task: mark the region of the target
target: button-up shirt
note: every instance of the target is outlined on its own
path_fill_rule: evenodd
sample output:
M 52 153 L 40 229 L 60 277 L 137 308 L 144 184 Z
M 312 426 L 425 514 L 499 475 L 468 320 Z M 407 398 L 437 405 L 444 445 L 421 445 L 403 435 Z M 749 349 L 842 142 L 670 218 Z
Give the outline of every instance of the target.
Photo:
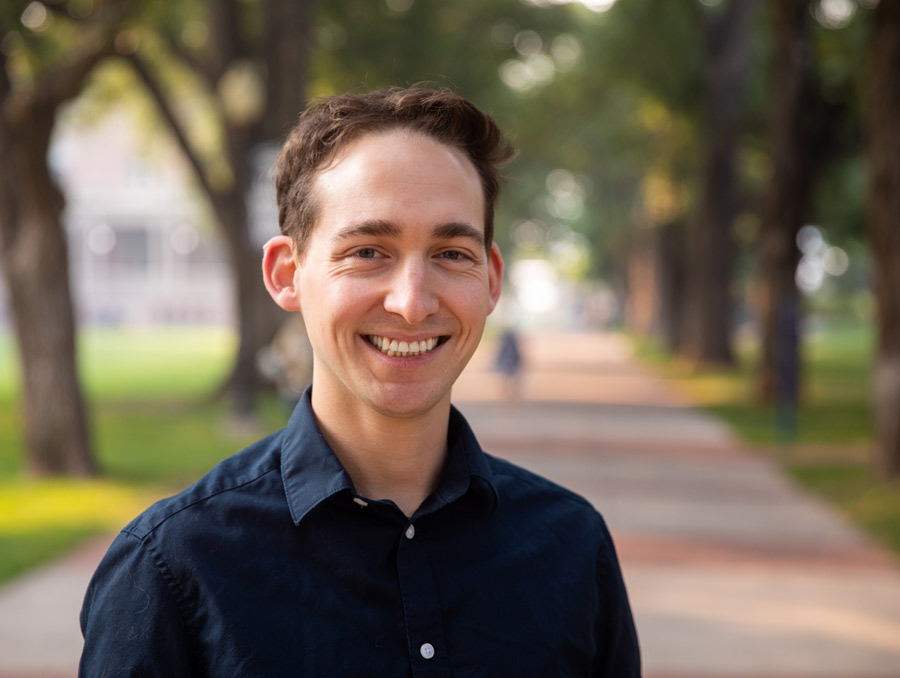
M 121 532 L 98 568 L 87 592 L 80 620 L 85 639 L 80 676 L 251 677 L 324 676 L 598 676 L 632 678 L 641 674 L 634 626 L 612 541 L 600 515 L 582 498 L 512 464 L 485 454 L 461 414 L 451 411 L 446 462 L 438 486 L 410 519 L 391 502 L 362 497 L 317 428 L 307 391 L 286 428 L 222 462 L 193 487 L 148 509 Z

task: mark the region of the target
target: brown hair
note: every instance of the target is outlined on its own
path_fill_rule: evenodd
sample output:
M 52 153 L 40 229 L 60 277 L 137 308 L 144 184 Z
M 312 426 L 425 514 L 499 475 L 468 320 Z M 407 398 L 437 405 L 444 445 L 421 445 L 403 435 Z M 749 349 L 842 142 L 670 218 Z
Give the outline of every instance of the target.
M 499 192 L 502 166 L 514 157 L 515 151 L 505 140 L 494 119 L 460 96 L 448 90 L 416 87 L 379 90 L 363 94 L 346 94 L 318 99 L 299 116 L 299 120 L 286 139 L 273 168 L 275 178 L 279 224 L 282 233 L 292 238 L 299 253 L 303 251 L 317 216 L 317 206 L 312 190 L 317 174 L 342 148 L 365 134 L 400 129 L 419 132 L 466 154 L 478 172 L 483 189 L 485 206 L 485 242 L 489 246 L 492 240 L 494 208 Z

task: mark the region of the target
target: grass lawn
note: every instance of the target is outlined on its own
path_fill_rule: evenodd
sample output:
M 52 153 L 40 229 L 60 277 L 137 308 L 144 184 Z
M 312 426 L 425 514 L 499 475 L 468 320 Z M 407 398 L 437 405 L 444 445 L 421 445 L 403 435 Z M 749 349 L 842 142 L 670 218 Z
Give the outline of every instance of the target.
M 102 477 L 90 480 L 36 480 L 25 475 L 17 401 L 17 369 L 11 337 L 0 334 L 0 582 L 67 550 L 91 536 L 117 530 L 156 499 L 186 486 L 220 460 L 286 423 L 287 412 L 273 399 L 262 402 L 257 426 L 236 426 L 229 416 L 227 405 L 208 398 L 229 368 L 235 339 L 229 331 L 212 328 L 155 328 L 151 330 L 89 329 L 82 334 L 79 345 L 79 364 L 90 402 L 92 430 Z
M 880 480 L 874 470 L 873 413 L 871 367 L 874 344 L 873 329 L 862 324 L 830 326 L 805 337 L 802 352 L 802 393 L 793 437 L 777 427 L 774 408 L 757 403 L 754 396 L 753 368 L 758 358 L 758 348 L 750 340 L 738 341 L 738 366 L 732 369 L 694 369 L 673 359 L 655 343 L 641 340 L 636 342 L 638 356 L 666 377 L 689 399 L 728 423 L 739 437 L 761 452 L 776 457 L 796 482 L 834 503 L 854 521 L 900 554 L 900 482 Z

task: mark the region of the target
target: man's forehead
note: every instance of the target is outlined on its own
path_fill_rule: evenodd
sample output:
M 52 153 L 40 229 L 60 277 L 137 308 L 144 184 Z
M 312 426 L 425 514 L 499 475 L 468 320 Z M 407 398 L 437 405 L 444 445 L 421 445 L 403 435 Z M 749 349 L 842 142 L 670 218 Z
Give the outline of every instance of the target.
M 375 164 L 381 161 L 386 165 L 391 161 L 397 161 L 398 152 L 406 151 L 410 157 L 423 160 L 438 157 L 445 163 L 454 166 L 463 173 L 474 179 L 480 185 L 478 171 L 472 161 L 464 152 L 425 133 L 400 127 L 382 130 L 366 132 L 349 141 L 319 168 L 316 178 L 317 182 L 338 171 L 355 170 L 364 174 L 371 172 Z
M 368 133 L 347 144 L 315 179 L 311 197 L 316 201 L 318 214 L 313 231 L 324 220 L 338 213 L 343 223 L 341 228 L 354 223 L 385 221 L 405 221 L 405 211 L 436 210 L 427 227 L 444 224 L 468 224 L 479 232 L 479 239 L 484 242 L 484 193 L 480 177 L 474 165 L 463 152 L 423 134 L 401 130 L 392 130 L 387 132 Z M 449 231 L 445 229 L 438 235 L 446 235 Z M 463 234 L 456 228 L 456 235 Z

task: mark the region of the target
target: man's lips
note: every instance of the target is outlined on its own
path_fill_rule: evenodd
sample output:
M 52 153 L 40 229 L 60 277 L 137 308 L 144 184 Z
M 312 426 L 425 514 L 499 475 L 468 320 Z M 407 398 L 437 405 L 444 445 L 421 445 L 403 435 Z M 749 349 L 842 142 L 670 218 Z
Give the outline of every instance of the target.
M 366 335 L 366 340 L 383 353 L 391 357 L 406 357 L 423 355 L 431 351 L 441 343 L 441 336 L 430 337 L 426 339 L 415 341 L 400 340 L 378 335 Z

